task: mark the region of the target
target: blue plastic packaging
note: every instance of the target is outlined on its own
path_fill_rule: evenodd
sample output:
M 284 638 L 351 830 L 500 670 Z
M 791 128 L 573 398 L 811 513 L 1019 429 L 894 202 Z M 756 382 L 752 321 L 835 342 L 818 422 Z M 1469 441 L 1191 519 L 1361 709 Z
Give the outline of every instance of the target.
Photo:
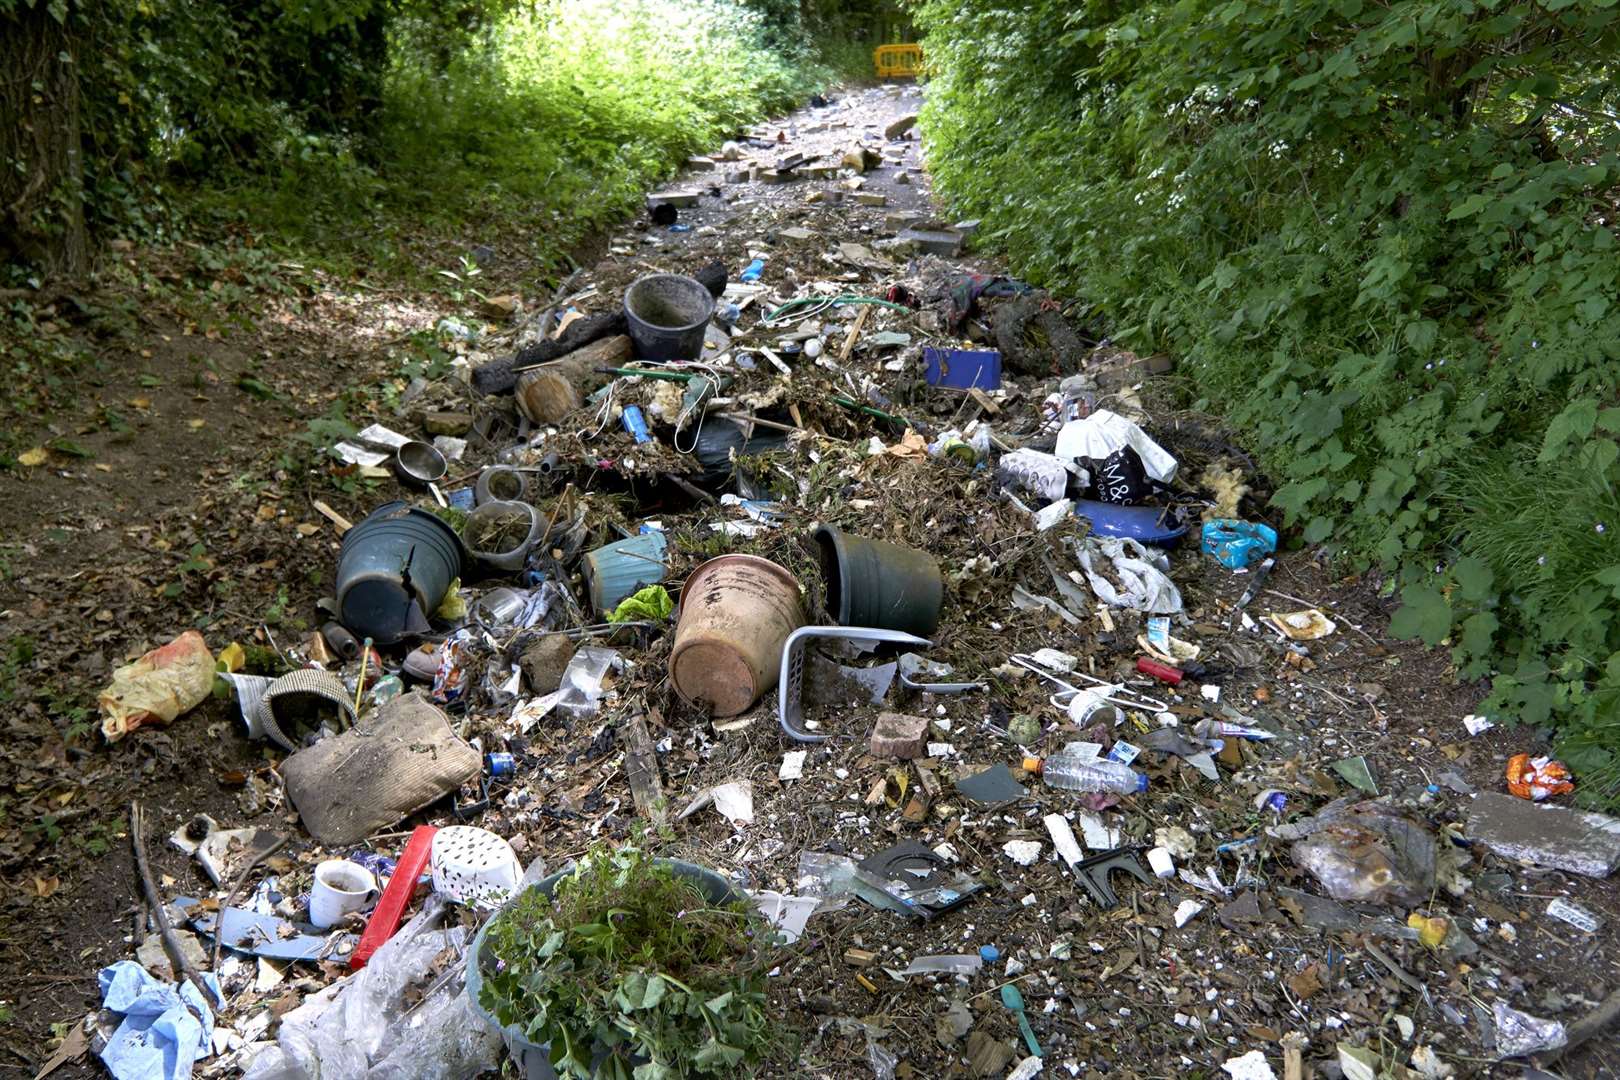
M 653 441 L 647 423 L 640 407 L 636 405 L 629 405 L 623 408 L 621 419 L 622 425 L 627 432 L 631 434 L 637 443 L 647 443 Z
M 762 275 L 765 263 L 762 258 L 756 258 L 739 274 L 739 280 L 746 283 L 757 282 Z
M 1275 530 L 1263 523 L 1253 523 L 1232 519 L 1220 519 L 1204 523 L 1201 535 L 1201 550 L 1215 557 L 1222 565 L 1235 570 L 1247 567 L 1250 563 L 1275 551 L 1278 539 Z

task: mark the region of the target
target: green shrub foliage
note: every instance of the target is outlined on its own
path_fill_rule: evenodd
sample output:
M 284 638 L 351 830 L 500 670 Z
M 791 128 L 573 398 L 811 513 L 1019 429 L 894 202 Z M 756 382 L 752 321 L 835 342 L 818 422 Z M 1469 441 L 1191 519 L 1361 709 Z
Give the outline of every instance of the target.
M 1566 753 L 1610 794 L 1620 722 L 1620 523 L 1614 487 L 1620 450 L 1620 259 L 1614 230 L 1620 163 L 1620 6 L 1613 0 L 1385 0 L 1214 0 L 1001 4 L 980 0 L 923 0 L 918 13 L 935 79 L 924 119 L 937 184 L 1031 279 L 1087 296 L 1123 343 L 1181 355 L 1200 403 L 1225 410 L 1262 454 L 1279 485 L 1272 504 L 1307 544 L 1328 544 L 1357 566 L 1378 566 L 1401 601 L 1395 632 L 1450 647 L 1463 677 L 1494 676 L 1489 710 L 1509 720 L 1560 723 Z
M 70 0 L 0 0 L 0 41 L 19 15 L 43 2 L 68 32 L 79 80 L 83 176 L 76 180 L 93 234 L 165 240 L 181 225 L 218 221 L 233 233 L 258 232 L 315 257 L 346 254 L 399 269 L 421 259 L 424 235 L 483 230 L 482 241 L 504 231 L 528 234 L 541 264 L 636 203 L 647 185 L 761 117 L 799 102 L 833 74 L 824 57 L 837 53 L 822 28 L 844 25 L 841 3 L 776 0 L 389 0 L 114 0 L 92 5 Z

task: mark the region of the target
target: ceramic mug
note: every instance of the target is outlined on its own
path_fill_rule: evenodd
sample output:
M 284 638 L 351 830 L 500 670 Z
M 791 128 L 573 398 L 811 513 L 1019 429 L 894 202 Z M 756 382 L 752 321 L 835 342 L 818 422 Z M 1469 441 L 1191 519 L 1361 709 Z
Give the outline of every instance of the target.
M 327 929 L 339 922 L 348 914 L 365 909 L 377 899 L 379 892 L 374 874 L 350 860 L 333 859 L 321 862 L 316 866 L 310 897 L 310 922 L 319 929 Z

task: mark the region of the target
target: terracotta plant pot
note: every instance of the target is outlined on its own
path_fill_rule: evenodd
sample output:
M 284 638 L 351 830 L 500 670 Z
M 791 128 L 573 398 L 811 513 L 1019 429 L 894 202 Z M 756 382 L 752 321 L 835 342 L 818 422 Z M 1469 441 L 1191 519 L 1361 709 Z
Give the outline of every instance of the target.
M 778 683 L 783 645 L 790 634 L 805 623 L 798 583 L 785 568 L 757 556 L 735 554 L 722 556 L 702 564 L 689 577 L 683 589 L 674 645 L 670 661 L 670 676 L 677 693 L 690 704 L 708 706 L 718 718 L 743 713 Z

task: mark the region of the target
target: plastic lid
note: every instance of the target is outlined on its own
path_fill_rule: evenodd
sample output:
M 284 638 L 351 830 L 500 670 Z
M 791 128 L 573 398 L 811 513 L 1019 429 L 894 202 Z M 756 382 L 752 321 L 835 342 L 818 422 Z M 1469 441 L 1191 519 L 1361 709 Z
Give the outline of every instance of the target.
M 1024 771 L 1033 774 L 1038 774 L 1042 772 L 1042 759 L 1038 757 L 1024 757 L 1022 767 Z
M 1144 774 L 1140 773 L 1135 773 L 1136 779 L 1136 792 L 1140 793 L 1146 790 L 1150 779 Z

